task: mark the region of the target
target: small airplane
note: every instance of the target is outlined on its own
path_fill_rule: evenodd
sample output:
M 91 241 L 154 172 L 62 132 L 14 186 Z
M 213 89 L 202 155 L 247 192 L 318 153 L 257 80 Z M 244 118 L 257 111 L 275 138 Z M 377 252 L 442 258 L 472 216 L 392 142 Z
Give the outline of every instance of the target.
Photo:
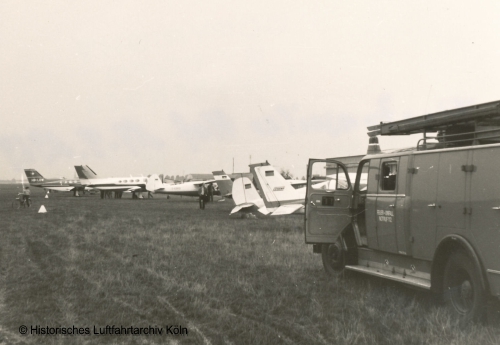
M 154 192 L 155 190 L 161 183 L 160 177 L 158 175 L 154 174 L 147 177 L 142 176 L 140 177 L 121 177 L 101 178 L 87 165 L 85 166 L 82 165 L 74 167 L 80 179 L 81 183 L 87 187 L 101 191 L 101 198 L 105 198 L 108 193 L 115 192 L 115 198 L 121 198 L 123 192 L 131 192 L 134 198 L 143 198 L 142 192 Z
M 164 183 L 156 184 L 155 187 L 154 193 L 163 194 L 173 195 L 190 196 L 199 196 L 199 192 L 201 184 L 213 184 L 217 181 L 214 179 L 208 179 L 210 180 L 191 181 L 180 183 Z
M 65 191 L 63 192 L 73 191 L 73 196 L 79 196 L 78 192 L 85 192 L 85 190 L 89 190 L 81 183 L 79 179 L 67 179 L 63 177 L 61 178 L 46 178 L 41 175 L 37 170 L 33 169 L 24 169 L 26 175 L 29 182 L 30 186 L 42 188 L 49 191 Z
M 233 183 L 232 196 L 236 205 L 233 209 L 230 214 L 239 212 L 246 213 L 257 211 L 264 215 L 284 215 L 303 211 L 304 207 L 305 193 L 305 188 L 301 188 L 297 189 L 293 187 L 290 181 L 285 179 L 276 168 L 267 162 L 249 165 L 254 180 L 260 192 L 260 195 L 251 180 L 247 177 L 238 178 Z
M 256 188 L 249 178 L 245 178 L 236 179 L 233 183 L 232 195 L 236 206 L 229 214 L 239 213 L 248 213 L 257 211 L 264 215 L 286 215 L 294 213 L 303 213 L 306 193 L 306 188 L 299 187 L 295 189 L 295 186 L 303 186 L 308 181 L 289 180 L 285 179 L 278 170 L 267 162 L 264 163 L 250 164 L 249 166 L 255 182 Z M 336 179 L 336 174 L 331 176 L 326 176 L 324 179 L 312 180 L 312 184 L 318 189 L 323 189 L 334 190 L 337 184 Z M 356 173 L 349 173 L 349 179 L 354 181 L 356 177 Z M 361 177 L 362 181 L 366 181 L 367 176 L 364 173 Z M 343 182 L 339 180 L 339 185 Z M 261 193 L 257 192 L 257 188 Z

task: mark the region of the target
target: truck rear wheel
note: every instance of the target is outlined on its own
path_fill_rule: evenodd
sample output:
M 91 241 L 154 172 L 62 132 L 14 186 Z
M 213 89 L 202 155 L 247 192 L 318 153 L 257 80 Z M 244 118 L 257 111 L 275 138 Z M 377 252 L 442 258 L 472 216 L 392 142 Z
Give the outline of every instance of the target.
M 323 265 L 325 270 L 329 275 L 337 277 L 341 276 L 344 272 L 345 265 L 345 261 L 346 254 L 344 250 L 341 241 L 340 237 L 335 243 L 327 244 L 322 244 L 322 259 Z
M 457 314 L 465 322 L 481 320 L 485 311 L 484 304 L 486 293 L 483 288 L 479 269 L 467 255 L 461 252 L 456 252 L 450 256 L 446 264 L 443 279 L 443 284 L 445 300 L 452 311 Z

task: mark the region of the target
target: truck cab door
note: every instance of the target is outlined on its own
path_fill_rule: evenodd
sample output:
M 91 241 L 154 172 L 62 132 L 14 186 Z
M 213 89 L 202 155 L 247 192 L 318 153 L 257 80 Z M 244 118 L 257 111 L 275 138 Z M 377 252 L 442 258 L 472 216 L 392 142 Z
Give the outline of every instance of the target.
M 352 187 L 346 167 L 340 162 L 335 160 L 326 160 L 310 159 L 308 166 L 307 185 L 305 205 L 305 239 L 306 243 L 333 243 L 344 229 L 351 224 L 351 213 Z
M 399 157 L 383 158 L 381 162 L 378 187 L 378 192 L 376 202 L 376 222 L 378 249 L 390 252 L 398 253 L 396 230 L 396 214 L 398 211 L 398 201 L 397 197 L 398 185 Z

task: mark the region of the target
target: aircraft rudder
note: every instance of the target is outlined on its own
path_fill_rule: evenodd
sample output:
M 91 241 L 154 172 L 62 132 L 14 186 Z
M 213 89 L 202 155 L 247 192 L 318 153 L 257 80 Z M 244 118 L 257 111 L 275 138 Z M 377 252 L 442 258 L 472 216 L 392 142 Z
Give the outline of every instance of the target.
M 25 173 L 26 176 L 30 184 L 34 183 L 35 182 L 39 182 L 43 181 L 44 178 L 43 177 L 36 169 L 24 169 Z
M 155 174 L 151 174 L 147 179 L 146 188 L 147 191 L 151 192 L 155 193 L 154 192 L 162 187 L 163 183 L 163 182 L 159 175 Z
M 299 199 L 301 199 L 301 194 L 291 185 L 290 181 L 285 179 L 277 168 L 266 162 L 268 164 L 263 164 L 251 167 L 253 173 L 259 188 L 261 189 L 262 196 L 267 207 L 277 207 L 288 201 Z
M 78 176 L 81 179 L 97 179 L 98 177 L 96 173 L 87 165 L 86 166 L 80 165 L 78 166 L 74 166 Z

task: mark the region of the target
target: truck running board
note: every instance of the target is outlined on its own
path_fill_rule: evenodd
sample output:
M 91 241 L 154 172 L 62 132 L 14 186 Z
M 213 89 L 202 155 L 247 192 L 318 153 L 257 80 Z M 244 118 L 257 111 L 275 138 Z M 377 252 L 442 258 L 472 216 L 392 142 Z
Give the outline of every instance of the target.
M 371 275 L 404 283 L 415 286 L 420 288 L 429 289 L 431 288 L 430 280 L 426 279 L 408 275 L 403 275 L 396 272 L 394 273 L 387 271 L 374 267 L 369 267 L 357 265 L 346 265 L 345 268 L 349 270 L 360 272 Z

